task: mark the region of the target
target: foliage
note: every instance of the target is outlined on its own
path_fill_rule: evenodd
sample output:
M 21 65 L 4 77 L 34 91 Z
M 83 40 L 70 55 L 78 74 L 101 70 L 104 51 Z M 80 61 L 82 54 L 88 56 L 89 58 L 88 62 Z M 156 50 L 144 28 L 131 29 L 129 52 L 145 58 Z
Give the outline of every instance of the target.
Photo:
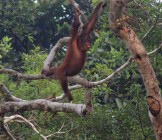
M 145 99 L 145 89 L 142 80 L 135 64 L 133 63 L 110 81 L 102 85 L 93 88 L 94 102 L 95 111 L 87 117 L 79 117 L 73 114 L 60 112 L 58 113 L 50 113 L 37 111 L 25 112 L 22 115 L 31 120 L 37 127 L 39 131 L 45 135 L 51 134 L 57 132 L 63 125 L 62 133 L 53 135 L 50 139 L 62 140 L 67 139 L 109 140 L 121 140 L 154 139 L 153 131 L 147 113 L 147 107 Z M 55 44 L 60 37 L 67 36 L 69 33 L 69 29 L 73 14 L 71 7 L 68 3 L 63 0 L 38 0 L 37 3 L 32 0 L 15 0 L 0 0 L 0 36 L 1 40 L 0 45 L 0 61 L 2 66 L 8 68 L 12 68 L 21 72 L 31 74 L 40 74 L 43 63 L 47 55 L 47 50 Z M 88 61 L 86 64 L 85 69 L 79 74 L 90 81 L 97 81 L 103 79 L 127 61 L 130 55 L 121 41 L 109 30 L 108 21 L 108 10 L 107 8 L 99 19 L 98 23 L 95 28 L 98 30 L 98 36 L 92 36 L 92 48 L 88 53 Z M 138 34 L 141 39 L 156 22 L 158 22 L 151 32 L 144 38 L 143 42 L 148 52 L 158 47 L 162 39 L 161 36 L 162 32 L 161 27 L 161 18 L 160 9 L 162 5 L 154 0 L 144 0 L 140 1 L 131 1 L 128 4 L 128 14 L 131 19 L 131 26 Z M 28 81 L 16 79 L 15 77 L 6 75 L 0 75 L 0 82 L 3 82 L 15 96 L 29 100 L 41 98 L 49 98 L 52 96 L 60 95 L 62 91 L 57 81 L 40 80 L 34 81 Z M 29 139 L 33 140 L 41 138 L 36 134 L 35 134 L 29 126 L 27 125 L 16 122 L 10 125 L 9 125 L 12 132 L 17 139 Z M 158 79 L 160 87 L 162 87 L 162 73 L 161 68 L 162 66 L 161 55 L 160 51 L 150 57 Z M 98 1 L 94 0 L 91 2 L 82 0 L 78 2 L 89 15 L 92 8 Z M 74 98 L 74 103 L 82 103 L 84 89 L 72 91 Z M 61 51 L 56 59 L 56 62 L 65 52 Z M 140 4 L 144 7 L 141 7 L 137 4 Z
M 10 44 L 11 38 L 8 38 L 7 36 L 1 39 L 3 40 L 0 42 L 0 61 L 4 56 L 5 58 L 5 56 L 11 49 L 11 42 Z

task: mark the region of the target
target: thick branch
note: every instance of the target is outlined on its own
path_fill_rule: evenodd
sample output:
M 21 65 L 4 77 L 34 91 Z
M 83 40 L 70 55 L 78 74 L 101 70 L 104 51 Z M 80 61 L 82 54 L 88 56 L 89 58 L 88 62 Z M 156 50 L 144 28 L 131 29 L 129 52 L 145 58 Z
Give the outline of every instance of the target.
M 0 69 L 0 74 L 8 74 L 14 76 L 19 79 L 30 80 L 35 80 L 44 79 L 47 77 L 42 75 L 27 74 L 23 74 L 12 69 L 8 69 L 4 68 L 2 69 Z
M 79 104 L 63 103 L 53 102 L 43 99 L 39 99 L 37 100 L 30 101 L 16 102 L 7 102 L 0 104 L 0 115 L 4 114 L 8 112 L 22 112 L 26 111 L 37 110 L 53 112 L 73 112 L 81 116 L 84 115 L 84 114 L 86 110 L 86 106 L 83 104 Z
M 5 100 L 8 101 L 13 101 L 17 102 L 22 101 L 26 101 L 21 99 L 20 99 L 12 95 L 10 91 L 8 90 L 6 86 L 0 83 L 0 93 L 2 93 L 2 95 L 3 95 Z
M 68 43 L 70 39 L 70 37 L 65 37 L 61 39 L 56 43 L 56 44 L 51 50 L 44 63 L 44 65 L 43 69 L 45 70 L 49 70 L 51 64 L 55 56 L 56 52 L 57 49 L 62 47 L 63 42 L 64 43 Z
M 0 74 L 6 74 L 14 76 L 16 76 L 16 78 L 20 79 L 29 80 L 33 80 L 48 79 L 55 79 L 55 76 L 47 76 L 49 77 L 42 75 L 28 74 L 23 74 L 12 69 L 2 68 L 4 69 L 0 69 Z M 85 79 L 78 76 L 74 76 L 72 77 L 68 77 L 68 80 L 71 82 L 83 85 L 87 86 L 86 85 L 88 81 Z

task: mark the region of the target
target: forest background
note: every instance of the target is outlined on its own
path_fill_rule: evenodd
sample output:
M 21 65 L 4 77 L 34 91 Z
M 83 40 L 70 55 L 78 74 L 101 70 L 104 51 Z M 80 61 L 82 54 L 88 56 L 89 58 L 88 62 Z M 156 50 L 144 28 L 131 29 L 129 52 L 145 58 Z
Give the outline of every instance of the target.
M 93 88 L 93 98 L 94 112 L 85 117 L 81 117 L 73 113 L 32 111 L 20 114 L 32 122 L 36 126 L 40 133 L 45 135 L 54 134 L 48 138 L 62 140 L 66 139 L 79 140 L 85 139 L 92 140 L 116 140 L 120 139 L 125 140 L 129 139 L 133 140 L 142 139 L 154 139 L 154 133 L 148 115 L 148 110 L 146 100 L 146 92 L 143 82 L 136 65 L 132 62 L 129 66 L 122 70 L 109 81 Z M 63 37 L 69 36 L 69 32 L 74 14 L 72 6 L 67 0 L 40 0 L 36 1 L 32 0 L 0 0 L 0 67 L 13 69 L 19 72 L 27 74 L 40 74 L 44 62 L 51 48 Z M 108 9 L 101 14 L 95 27 L 97 31 L 92 38 L 92 47 L 88 53 L 86 65 L 79 75 L 89 81 L 98 81 L 103 79 L 112 73 L 129 59 L 130 55 L 124 44 L 109 28 Z M 159 47 L 162 42 L 162 2 L 153 0 L 133 0 L 128 3 L 127 12 L 130 17 L 130 26 L 138 35 L 148 53 Z M 13 95 L 22 99 L 29 100 L 47 98 L 60 95 L 62 91 L 57 81 L 48 79 L 44 80 L 21 80 L 11 75 L 0 74 L 0 81 L 11 91 Z M 10 130 L 16 139 L 27 139 L 34 140 L 40 138 L 39 134 L 35 133 L 30 126 L 24 123 L 12 122 L 9 126 Z M 150 55 L 150 59 L 157 77 L 161 90 L 162 88 L 162 60 L 161 50 Z M 89 17 L 98 1 L 96 0 L 81 0 L 77 2 L 88 17 Z M 72 90 L 75 104 L 83 103 L 83 98 L 84 88 Z M 60 63 L 66 52 L 66 45 L 56 54 L 55 62 Z M 1 132 L 0 138 L 7 137 Z M 8 117 L 14 113 L 8 113 Z

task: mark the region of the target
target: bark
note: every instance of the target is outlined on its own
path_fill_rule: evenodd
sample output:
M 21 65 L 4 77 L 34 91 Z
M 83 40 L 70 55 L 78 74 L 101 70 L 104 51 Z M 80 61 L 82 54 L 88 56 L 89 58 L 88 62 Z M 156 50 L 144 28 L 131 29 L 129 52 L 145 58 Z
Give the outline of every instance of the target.
M 110 3 L 110 27 L 116 34 L 118 36 L 123 40 L 131 54 L 132 54 L 132 57 L 137 65 L 144 83 L 146 90 L 147 99 L 149 115 L 150 119 L 155 131 L 156 137 L 157 140 L 162 140 L 162 110 L 161 112 L 162 103 L 160 89 L 158 85 L 158 80 L 157 82 L 156 76 L 148 56 L 146 51 L 142 43 L 139 39 L 134 31 L 128 26 L 127 25 L 127 21 L 121 20 L 119 19 L 123 19 L 123 15 L 125 15 L 124 11 L 126 3 L 124 0 L 111 0 Z M 123 21 L 120 24 L 116 21 Z
M 84 95 L 84 103 L 86 106 L 86 113 L 85 111 L 86 114 L 90 113 L 94 111 L 92 99 L 92 89 L 89 89 L 87 88 Z
M 29 101 L 17 102 L 5 102 L 1 104 L 0 105 L 0 116 L 2 116 L 6 113 L 11 112 L 17 113 L 15 112 L 21 112 L 34 110 L 38 110 L 52 112 L 73 112 L 81 116 L 83 116 L 85 114 L 86 110 L 86 106 L 83 104 L 79 104 L 63 103 L 53 102 L 43 99 L 38 99 L 36 100 Z

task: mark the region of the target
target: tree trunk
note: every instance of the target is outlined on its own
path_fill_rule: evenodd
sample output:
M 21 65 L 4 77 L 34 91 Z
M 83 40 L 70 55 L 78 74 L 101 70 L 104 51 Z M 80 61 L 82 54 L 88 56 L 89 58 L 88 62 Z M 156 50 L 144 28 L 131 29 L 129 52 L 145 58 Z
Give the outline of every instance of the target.
M 147 99 L 149 115 L 150 119 L 155 131 L 156 137 L 157 140 L 162 140 L 162 110 L 161 112 L 162 103 L 160 89 L 158 85 L 158 80 L 157 82 L 156 76 L 148 56 L 143 45 L 135 33 L 131 28 L 127 26 L 127 21 L 129 17 L 124 15 L 125 10 L 126 1 L 122 0 L 111 0 L 110 3 L 110 27 L 115 33 L 118 36 L 123 40 L 131 54 L 134 61 L 137 64 L 147 92 L 146 95 L 147 95 Z

